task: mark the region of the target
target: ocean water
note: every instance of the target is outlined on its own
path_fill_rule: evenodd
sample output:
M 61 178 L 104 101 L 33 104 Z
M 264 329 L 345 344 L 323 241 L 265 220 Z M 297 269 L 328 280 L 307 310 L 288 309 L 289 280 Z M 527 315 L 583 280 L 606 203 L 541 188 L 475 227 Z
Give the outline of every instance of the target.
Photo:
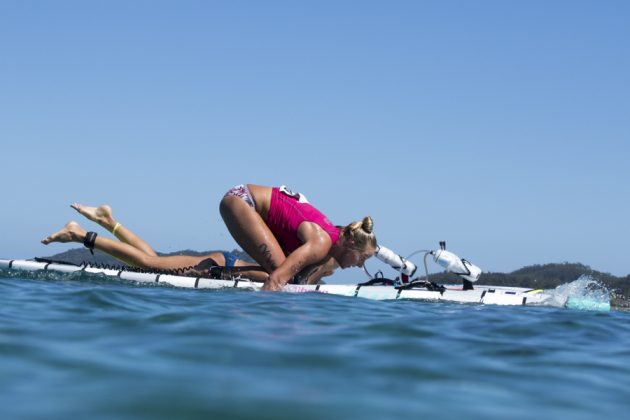
M 292 294 L 221 290 L 187 290 L 164 286 L 140 286 L 128 282 L 106 280 L 94 275 L 31 274 L 0 270 L 0 419 L 141 418 L 329 419 L 344 416 L 366 419 L 505 419 L 563 419 L 626 418 L 630 409 L 630 312 L 601 313 L 546 307 L 519 307 L 402 301 L 374 301 L 317 294 Z

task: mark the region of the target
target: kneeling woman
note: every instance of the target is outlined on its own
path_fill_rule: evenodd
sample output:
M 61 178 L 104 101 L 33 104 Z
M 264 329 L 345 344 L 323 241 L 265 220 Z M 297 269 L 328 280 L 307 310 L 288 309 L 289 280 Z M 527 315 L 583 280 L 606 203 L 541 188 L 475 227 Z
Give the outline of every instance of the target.
M 369 217 L 341 228 L 331 223 L 329 219 L 309 203 L 302 194 L 292 192 L 283 186 L 278 188 L 253 185 L 238 185 L 227 192 L 220 204 L 221 214 L 231 234 L 240 246 L 270 274 L 263 287 L 268 290 L 277 290 L 297 275 L 309 283 L 317 283 L 323 276 L 330 275 L 337 268 L 359 267 L 376 252 L 377 243 L 373 230 L 373 220 Z
M 370 217 L 343 227 L 335 226 L 300 194 L 291 192 L 284 187 L 276 188 L 251 185 L 240 185 L 228 191 L 221 201 L 220 209 L 223 218 L 230 232 L 239 245 L 258 262 L 264 271 L 259 271 L 259 266 L 238 273 L 253 280 L 265 281 L 264 290 L 278 290 L 293 278 L 312 284 L 317 283 L 322 277 L 332 274 L 336 268 L 361 267 L 366 259 L 374 255 L 377 243 L 372 231 L 373 223 Z M 113 218 L 111 208 L 104 206 L 96 208 L 73 204 L 73 208 L 86 217 L 113 233 L 121 242 L 101 237 L 92 232 L 86 232 L 75 222 L 70 222 L 62 229 L 44 239 L 41 243 L 48 244 L 54 242 L 77 242 L 100 250 L 133 266 L 151 269 L 170 270 L 188 267 L 194 272 L 202 272 L 214 265 L 228 266 L 230 262 L 222 253 L 213 253 L 202 257 L 188 256 L 158 256 L 148 244 Z M 249 264 L 241 260 L 234 260 L 233 265 L 242 269 Z

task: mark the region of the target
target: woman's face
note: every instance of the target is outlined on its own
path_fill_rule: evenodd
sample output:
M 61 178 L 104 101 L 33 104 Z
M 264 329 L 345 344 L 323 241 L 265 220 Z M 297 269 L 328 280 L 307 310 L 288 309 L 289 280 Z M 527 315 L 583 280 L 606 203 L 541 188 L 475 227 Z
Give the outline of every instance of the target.
M 338 261 L 340 267 L 343 269 L 351 267 L 362 267 L 365 261 L 366 260 L 374 255 L 376 250 L 373 248 L 369 248 L 365 250 L 361 250 L 348 246 L 344 250 L 341 256 L 340 261 Z

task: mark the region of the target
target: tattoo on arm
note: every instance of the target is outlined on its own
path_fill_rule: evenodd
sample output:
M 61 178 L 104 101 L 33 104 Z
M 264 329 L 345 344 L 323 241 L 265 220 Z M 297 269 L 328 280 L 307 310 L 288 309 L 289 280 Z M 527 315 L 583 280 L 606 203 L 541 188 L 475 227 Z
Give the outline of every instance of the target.
M 267 244 L 264 243 L 259 245 L 259 251 L 260 251 L 262 255 L 264 260 L 271 269 L 274 270 L 277 268 L 273 261 L 272 257 L 271 252 L 268 247 Z

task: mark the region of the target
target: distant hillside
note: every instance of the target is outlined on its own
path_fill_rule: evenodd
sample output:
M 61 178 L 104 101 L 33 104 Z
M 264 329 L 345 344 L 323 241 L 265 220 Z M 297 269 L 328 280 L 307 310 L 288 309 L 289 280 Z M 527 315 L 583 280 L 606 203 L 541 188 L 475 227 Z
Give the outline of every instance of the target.
M 591 269 L 589 266 L 578 263 L 553 263 L 549 264 L 528 266 L 509 273 L 483 272 L 478 283 L 489 285 L 552 289 L 560 285 L 574 281 L 583 275 L 588 275 L 605 285 L 611 293 L 612 303 L 618 307 L 630 307 L 630 275 L 623 277 L 618 277 Z M 95 249 L 94 257 L 86 248 L 77 248 L 45 258 L 65 261 L 79 264 L 83 262 L 113 265 L 123 265 L 121 262 Z M 458 277 L 452 274 L 445 273 L 431 274 L 429 280 L 439 283 L 452 283 L 458 281 Z M 205 255 L 215 251 L 205 251 L 201 252 L 189 250 L 184 250 L 171 253 L 157 253 L 161 255 Z M 236 249 L 231 252 L 241 259 L 254 262 L 245 252 Z

